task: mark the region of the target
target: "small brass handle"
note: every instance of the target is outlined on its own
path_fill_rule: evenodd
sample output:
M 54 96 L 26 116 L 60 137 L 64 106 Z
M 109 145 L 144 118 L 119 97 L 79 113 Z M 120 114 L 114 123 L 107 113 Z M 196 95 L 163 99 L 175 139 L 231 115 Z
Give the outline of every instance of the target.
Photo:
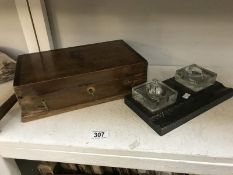
M 43 98 L 41 101 L 41 102 L 44 108 L 48 111 L 49 109 L 47 103 Z
M 95 88 L 93 87 L 88 87 L 87 90 L 88 94 L 92 95 L 94 98 L 95 94 Z
M 135 84 L 135 80 L 128 80 L 130 79 L 126 80 L 125 79 L 124 84 L 127 86 L 131 86 L 132 88 Z

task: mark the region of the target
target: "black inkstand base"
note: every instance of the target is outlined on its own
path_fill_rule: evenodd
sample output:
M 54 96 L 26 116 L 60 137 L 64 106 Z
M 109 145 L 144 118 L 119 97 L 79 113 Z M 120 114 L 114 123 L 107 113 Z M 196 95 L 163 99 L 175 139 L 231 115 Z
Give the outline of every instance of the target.
M 161 136 L 169 132 L 185 123 L 194 118 L 200 114 L 208 110 L 233 96 L 233 89 L 225 87 L 221 83 L 216 81 L 214 84 L 198 92 L 194 92 L 176 81 L 174 77 L 163 81 L 163 82 L 178 92 L 177 99 L 175 103 L 160 110 L 153 113 L 149 111 L 139 103 L 133 99 L 131 95 L 126 96 L 124 100 L 125 100 L 125 104 L 129 107 L 138 115 L 155 131 Z

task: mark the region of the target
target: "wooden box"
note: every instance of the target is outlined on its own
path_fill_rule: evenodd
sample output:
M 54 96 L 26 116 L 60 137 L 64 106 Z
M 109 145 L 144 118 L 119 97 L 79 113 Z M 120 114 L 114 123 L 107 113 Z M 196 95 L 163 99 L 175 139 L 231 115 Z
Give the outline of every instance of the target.
M 131 87 L 146 81 L 147 77 L 147 61 L 123 41 L 121 40 L 107 42 L 94 44 L 42 52 L 22 55 L 18 57 L 14 82 L 14 89 L 19 103 L 22 110 L 22 121 L 25 122 L 40 118 L 57 114 L 64 112 L 97 104 L 121 98 L 130 93 Z

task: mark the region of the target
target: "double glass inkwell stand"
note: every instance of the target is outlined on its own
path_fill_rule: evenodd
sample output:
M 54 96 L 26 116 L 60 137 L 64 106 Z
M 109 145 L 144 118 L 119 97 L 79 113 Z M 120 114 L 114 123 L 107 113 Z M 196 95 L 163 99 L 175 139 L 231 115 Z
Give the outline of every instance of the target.
M 159 135 L 163 135 L 188 121 L 195 117 L 201 113 L 206 111 L 212 107 L 233 96 L 233 89 L 224 87 L 221 83 L 216 81 L 217 74 L 211 71 L 194 64 L 185 67 L 177 70 L 175 76 L 162 82 L 155 79 L 132 88 L 132 94 L 125 97 L 125 103 L 156 131 Z

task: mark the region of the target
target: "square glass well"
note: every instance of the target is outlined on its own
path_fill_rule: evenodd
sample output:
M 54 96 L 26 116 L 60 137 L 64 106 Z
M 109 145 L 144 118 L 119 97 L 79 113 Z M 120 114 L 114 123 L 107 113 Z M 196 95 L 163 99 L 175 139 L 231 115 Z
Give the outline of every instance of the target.
M 181 84 L 196 92 L 197 92 L 206 88 L 209 86 L 214 84 L 216 80 L 217 74 L 211 71 L 194 64 L 188 66 L 177 70 L 175 76 L 175 80 Z
M 144 83 L 135 87 L 132 88 L 132 97 L 151 112 L 155 112 L 168 106 L 176 102 L 178 92 L 176 91 L 165 84 L 159 81 L 154 79 L 153 81 Z

